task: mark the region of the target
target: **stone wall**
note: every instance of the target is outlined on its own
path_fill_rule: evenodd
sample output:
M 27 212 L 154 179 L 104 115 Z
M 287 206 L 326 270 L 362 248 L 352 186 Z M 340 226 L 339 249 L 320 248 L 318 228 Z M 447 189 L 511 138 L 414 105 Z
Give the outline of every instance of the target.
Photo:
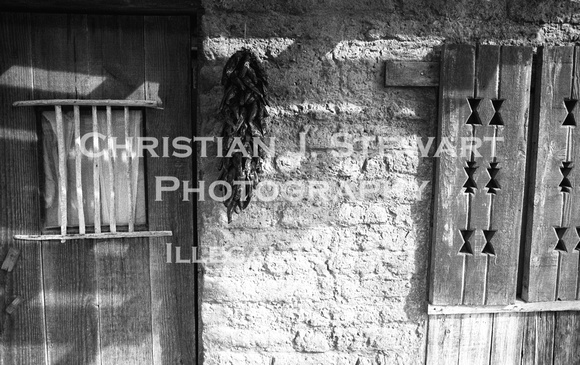
M 426 336 L 426 309 L 433 158 L 422 158 L 415 140 L 435 136 L 437 119 L 437 91 L 433 88 L 386 88 L 383 81 L 385 59 L 437 60 L 441 44 L 456 42 L 536 45 L 547 44 L 574 44 L 579 35 L 580 3 L 569 1 L 481 0 L 475 1 L 413 0 L 399 1 L 293 0 L 272 2 L 267 0 L 205 0 L 202 21 L 203 47 L 199 81 L 200 103 L 199 136 L 220 136 L 222 123 L 217 109 L 222 95 L 221 72 L 226 60 L 240 47 L 249 47 L 261 57 L 271 81 L 270 136 L 275 136 L 275 154 L 268 159 L 264 178 L 282 186 L 290 181 L 306 183 L 312 195 L 295 202 L 281 197 L 269 202 L 254 202 L 228 225 L 223 204 L 209 201 L 198 203 L 199 239 L 203 254 L 218 246 L 226 253 L 224 262 L 204 265 L 201 317 L 204 364 L 288 364 L 421 364 L 424 360 Z M 367 154 L 362 142 L 356 142 L 353 155 L 342 157 L 335 154 L 345 150 L 330 142 L 332 134 L 348 134 L 348 138 L 370 137 Z M 209 157 L 198 160 L 199 178 L 209 184 L 217 178 L 219 159 Z M 380 190 L 359 196 L 366 180 L 380 183 Z M 306 154 L 299 153 L 299 133 L 306 135 Z M 354 189 L 352 194 L 345 194 L 345 183 Z M 215 145 L 210 145 L 209 156 L 215 156 Z

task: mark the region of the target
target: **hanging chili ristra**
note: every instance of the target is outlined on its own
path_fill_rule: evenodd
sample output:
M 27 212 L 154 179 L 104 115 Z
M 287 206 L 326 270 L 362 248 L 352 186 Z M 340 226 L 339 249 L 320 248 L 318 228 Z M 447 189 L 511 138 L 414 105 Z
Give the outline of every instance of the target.
M 253 191 L 257 186 L 265 156 L 263 150 L 258 147 L 257 140 L 263 141 L 264 135 L 265 119 L 268 115 L 266 108 L 268 101 L 267 89 L 268 83 L 267 76 L 259 60 L 249 49 L 244 48 L 230 57 L 224 68 L 221 83 L 224 87 L 224 93 L 220 106 L 220 111 L 225 118 L 224 128 L 222 133 L 223 141 L 223 156 L 219 180 L 223 180 L 232 190 L 232 194 L 224 203 L 227 208 L 228 223 L 231 223 L 233 212 L 239 213 L 247 207 L 252 197 Z

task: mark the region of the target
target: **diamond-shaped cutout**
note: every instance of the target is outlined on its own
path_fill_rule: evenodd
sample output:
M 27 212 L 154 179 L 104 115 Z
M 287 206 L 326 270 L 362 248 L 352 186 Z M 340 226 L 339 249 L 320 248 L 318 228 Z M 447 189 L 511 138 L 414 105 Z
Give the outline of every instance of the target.
M 474 233 L 474 230 L 461 230 L 462 240 L 463 238 L 463 243 L 459 251 L 459 254 L 468 255 L 473 255 L 473 251 L 471 243 L 471 239 Z
M 486 242 L 482 250 L 482 254 L 483 254 L 491 256 L 495 256 L 495 250 L 492 243 L 492 239 L 496 232 L 495 230 L 483 230 L 483 232 Z
M 556 235 L 558 239 L 556 246 L 555 245 L 554 250 L 567 253 L 568 251 L 564 241 L 563 238 L 567 230 L 567 227 L 554 227 L 554 230 Z
M 576 251 L 580 251 L 580 242 L 579 240 L 574 249 Z M 580 227 L 576 227 L 576 231 L 578 236 L 580 237 Z
M 491 101 L 495 112 L 494 113 L 490 122 L 489 125 L 499 125 L 503 126 L 504 125 L 503 118 L 502 118 L 500 110 L 502 106 L 505 99 L 492 99 Z
M 573 166 L 572 162 L 562 162 L 562 167 L 560 167 L 561 173 L 563 176 L 563 178 L 559 185 L 560 189 L 561 187 L 561 192 L 568 193 L 572 192 L 572 185 L 568 177 L 568 176 L 572 170 Z
M 470 194 L 474 194 L 477 189 L 477 184 L 474 178 L 474 174 L 478 168 L 475 161 L 467 161 L 467 167 L 464 168 L 466 173 L 468 177 L 466 181 L 462 187 L 465 188 L 465 192 Z
M 578 101 L 577 99 L 565 99 L 564 102 L 567 111 L 567 115 L 564 120 L 562 124 L 564 126 L 576 126 L 576 123 L 573 111 Z
M 482 125 L 482 123 L 479 114 L 478 109 L 481 102 L 482 98 L 467 98 L 471 111 L 471 112 L 467 120 L 466 124 L 471 125 Z

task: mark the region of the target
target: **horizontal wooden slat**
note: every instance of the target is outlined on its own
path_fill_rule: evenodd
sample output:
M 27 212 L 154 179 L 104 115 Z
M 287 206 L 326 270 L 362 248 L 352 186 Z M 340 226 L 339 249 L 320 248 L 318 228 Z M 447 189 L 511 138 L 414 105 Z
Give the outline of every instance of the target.
M 37 100 L 17 101 L 13 103 L 13 106 L 54 106 L 58 105 L 63 106 L 99 106 L 122 107 L 139 107 L 159 109 L 163 109 L 161 105 L 157 101 L 149 100 L 111 100 L 107 99 L 99 100 L 61 99 L 49 99 L 45 100 Z
M 387 60 L 385 66 L 385 87 L 438 87 L 439 85 L 440 62 L 414 61 L 401 61 Z
M 102 1 L 74 0 L 61 0 L 57 1 L 35 0 L 0 0 L 0 7 L 5 11 L 47 12 L 78 13 L 96 12 L 101 13 L 134 13 L 157 14 L 192 14 L 201 8 L 201 1 L 197 0 L 174 0 L 170 1 L 162 0 L 106 0 Z
M 515 313 L 538 312 L 580 311 L 580 301 L 565 301 L 543 302 L 525 302 L 521 300 L 516 300 L 515 304 L 503 306 L 499 305 L 481 305 L 475 306 L 453 305 L 428 305 L 428 315 L 455 314 L 472 314 L 495 313 Z
M 99 233 L 76 234 L 62 235 L 15 235 L 13 239 L 35 241 L 60 240 L 68 240 L 91 239 L 103 239 L 126 238 L 153 237 L 164 237 L 173 236 L 172 231 L 136 231 L 134 232 Z

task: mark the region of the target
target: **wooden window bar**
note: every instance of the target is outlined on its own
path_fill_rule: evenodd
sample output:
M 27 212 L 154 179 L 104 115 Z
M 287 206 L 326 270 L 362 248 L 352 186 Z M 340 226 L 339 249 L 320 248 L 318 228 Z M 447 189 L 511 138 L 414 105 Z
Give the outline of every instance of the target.
M 128 157 L 128 169 L 125 177 L 128 182 L 128 193 L 129 211 L 128 232 L 117 232 L 116 212 L 115 179 L 113 164 L 108 163 L 108 175 L 112 181 L 110 183 L 111 188 L 108 197 L 110 202 L 109 207 L 109 232 L 102 233 L 100 208 L 101 201 L 99 165 L 98 159 L 93 158 L 94 212 L 94 233 L 86 233 L 84 208 L 82 203 L 78 204 L 77 210 L 78 216 L 78 234 L 67 234 L 67 163 L 62 106 L 72 106 L 74 111 L 75 165 L 75 176 L 77 201 L 83 202 L 80 135 L 80 107 L 92 107 L 92 133 L 98 133 L 98 126 L 97 107 L 106 107 L 106 131 L 108 139 L 112 138 L 112 107 L 120 107 L 124 108 L 124 134 L 127 152 L 132 151 L 132 145 L 129 141 L 130 108 L 149 108 L 162 109 L 157 102 L 146 100 L 82 100 L 56 99 L 47 100 L 16 101 L 12 106 L 54 106 L 56 119 L 57 149 L 59 158 L 58 163 L 58 186 L 59 196 L 58 207 L 60 218 L 60 234 L 48 235 L 15 235 L 14 239 L 35 241 L 54 240 L 103 239 L 172 236 L 172 231 L 134 231 L 135 227 L 134 216 L 135 212 L 133 198 L 136 193 L 133 189 L 132 180 L 138 172 L 138 161 Z M 108 147 L 110 156 L 115 156 L 113 147 L 110 143 Z M 96 138 L 92 140 L 94 150 L 98 150 L 98 142 Z

